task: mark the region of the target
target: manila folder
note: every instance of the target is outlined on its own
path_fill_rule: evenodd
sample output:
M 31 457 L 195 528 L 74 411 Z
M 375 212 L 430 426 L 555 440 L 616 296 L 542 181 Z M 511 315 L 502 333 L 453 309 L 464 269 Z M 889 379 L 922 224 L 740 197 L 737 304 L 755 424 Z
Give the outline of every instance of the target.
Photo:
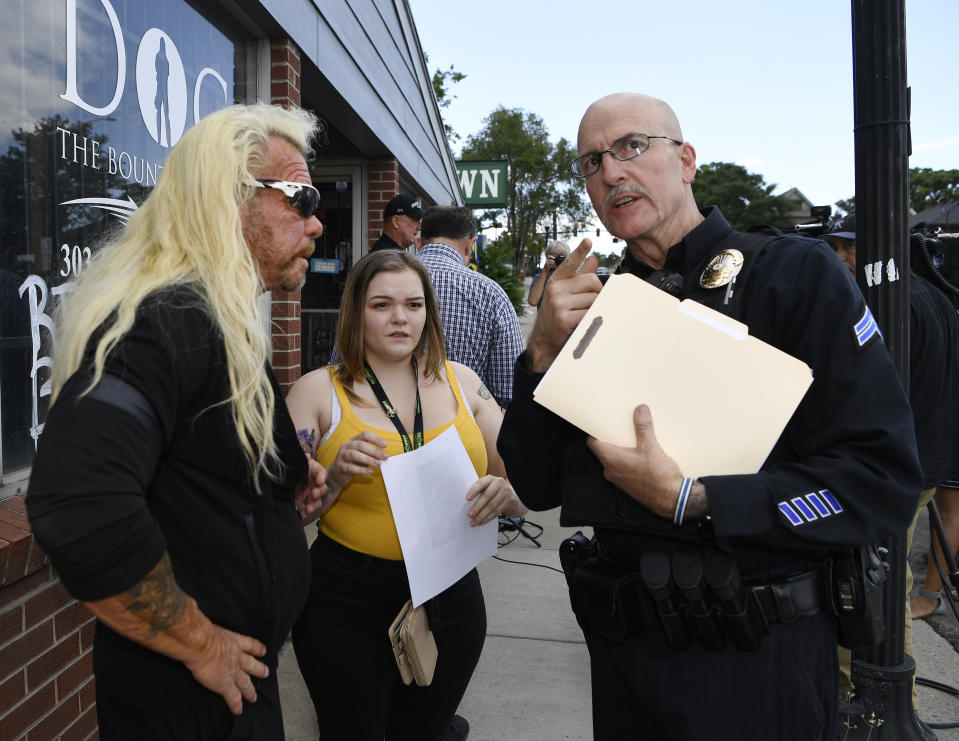
M 681 301 L 630 274 L 612 275 L 534 392 L 534 400 L 599 440 L 630 447 L 636 446 L 633 409 L 643 402 L 650 407 L 656 437 L 666 453 L 676 461 L 685 476 L 755 473 L 762 465 L 812 381 L 812 372 L 804 363 L 748 334 L 748 327 L 692 300 Z

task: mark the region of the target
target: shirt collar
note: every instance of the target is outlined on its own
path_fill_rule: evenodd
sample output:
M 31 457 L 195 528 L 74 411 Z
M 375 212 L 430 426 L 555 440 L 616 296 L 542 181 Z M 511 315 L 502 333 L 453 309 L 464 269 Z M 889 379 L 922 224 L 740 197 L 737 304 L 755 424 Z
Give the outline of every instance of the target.
M 455 262 L 461 267 L 465 268 L 461 254 L 454 248 L 445 244 L 432 242 L 424 245 L 420 248 L 420 254 L 429 251 L 434 253 L 438 256 L 445 257 Z
M 402 250 L 406 249 L 400 245 L 391 237 L 383 232 L 382 232 L 380 236 L 379 241 L 386 241 L 390 243 L 396 247 L 396 248 Z
M 684 275 L 691 269 L 697 266 L 717 244 L 731 232 L 731 228 L 717 206 L 710 206 L 700 211 L 705 219 L 668 250 L 664 268 Z M 644 278 L 653 272 L 652 268 L 636 258 L 627 247 L 620 272 L 629 272 Z

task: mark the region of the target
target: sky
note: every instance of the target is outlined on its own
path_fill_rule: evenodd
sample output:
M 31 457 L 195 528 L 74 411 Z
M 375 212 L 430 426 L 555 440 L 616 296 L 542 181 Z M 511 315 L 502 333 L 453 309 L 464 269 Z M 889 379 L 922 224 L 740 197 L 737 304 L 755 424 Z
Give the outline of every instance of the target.
M 832 205 L 855 194 L 851 4 L 848 0 L 723 0 L 554 0 L 547 4 L 532 0 L 487 0 L 467 5 L 445 0 L 408 0 L 430 71 L 453 67 L 468 76 L 450 89 L 455 98 L 442 116 L 463 138 L 482 130 L 484 119 L 499 106 L 524 109 L 541 116 L 553 142 L 562 137 L 575 143 L 579 121 L 586 106 L 603 95 L 623 91 L 643 92 L 668 101 L 678 115 L 685 139 L 695 145 L 698 163 L 732 162 L 760 175 L 780 193 L 796 186 L 814 205 Z M 906 0 L 907 79 L 911 89 L 912 168 L 959 169 L 959 81 L 953 49 L 959 41 L 959 0 Z

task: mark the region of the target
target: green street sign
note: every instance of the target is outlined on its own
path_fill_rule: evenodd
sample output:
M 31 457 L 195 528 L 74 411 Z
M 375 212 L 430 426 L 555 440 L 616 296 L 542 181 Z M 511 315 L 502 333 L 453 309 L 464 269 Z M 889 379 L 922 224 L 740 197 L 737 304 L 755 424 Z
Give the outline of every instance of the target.
M 486 208 L 506 206 L 508 202 L 507 195 L 508 176 L 507 169 L 507 161 L 455 161 L 459 180 L 465 199 L 465 205 L 471 207 Z

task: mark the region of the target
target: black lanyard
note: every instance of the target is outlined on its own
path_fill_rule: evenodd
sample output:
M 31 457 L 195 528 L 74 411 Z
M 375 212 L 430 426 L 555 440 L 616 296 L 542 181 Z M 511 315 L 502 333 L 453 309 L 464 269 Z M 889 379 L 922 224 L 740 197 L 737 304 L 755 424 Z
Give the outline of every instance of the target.
M 423 420 L 418 382 L 418 371 L 416 359 L 414 355 L 411 359 L 416 385 L 416 399 L 414 421 L 414 431 L 412 443 L 394 407 L 389 400 L 385 391 L 368 364 L 364 360 L 364 368 L 368 382 L 374 394 L 383 407 L 387 415 L 397 429 L 403 443 L 404 453 L 424 445 Z

